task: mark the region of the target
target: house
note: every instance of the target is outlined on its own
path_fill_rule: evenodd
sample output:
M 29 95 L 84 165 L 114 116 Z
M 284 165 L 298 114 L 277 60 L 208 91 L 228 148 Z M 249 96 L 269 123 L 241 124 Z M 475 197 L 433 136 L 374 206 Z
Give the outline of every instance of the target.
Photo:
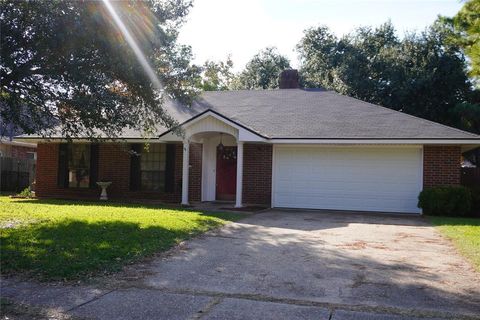
M 22 190 L 29 186 L 32 186 L 34 180 L 35 174 L 36 144 L 34 143 L 16 141 L 12 139 L 21 132 L 11 124 L 4 121 L 0 117 L 0 192 L 17 192 Z
M 231 200 L 238 207 L 248 204 L 259 204 L 277 207 L 419 213 L 417 198 L 423 187 L 460 184 L 461 153 L 480 146 L 480 136 L 395 111 L 322 89 L 298 89 L 298 76 L 284 71 L 280 89 L 213 92 L 204 92 L 190 108 L 171 102 L 166 108 L 178 121 L 182 134 L 160 127 L 161 134 L 146 146 L 139 132 L 124 130 L 121 142 L 106 141 L 93 145 L 80 137 L 68 146 L 60 135 L 46 141 L 34 136 L 21 137 L 21 141 L 38 141 L 37 193 L 38 197 L 97 198 L 100 191 L 94 181 L 112 181 L 108 191 L 112 198 L 148 198 L 187 204 L 198 201 Z
M 4 157 L 20 159 L 36 159 L 36 144 L 17 141 L 13 141 L 9 139 L 5 138 L 0 138 L 0 157 Z
M 10 123 L 5 122 L 1 117 L 0 120 L 0 157 L 4 157 L 20 159 L 36 159 L 36 144 L 32 143 L 15 141 L 14 142 L 13 138 L 21 133 L 21 131 Z

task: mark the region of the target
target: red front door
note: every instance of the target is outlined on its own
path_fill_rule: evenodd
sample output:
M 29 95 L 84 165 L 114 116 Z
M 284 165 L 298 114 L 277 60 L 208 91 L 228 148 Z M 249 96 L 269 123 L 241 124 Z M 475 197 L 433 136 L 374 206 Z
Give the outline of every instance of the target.
M 216 200 L 235 200 L 236 186 L 236 178 L 237 156 L 237 147 L 227 147 L 225 146 L 221 149 L 217 147 L 216 175 Z

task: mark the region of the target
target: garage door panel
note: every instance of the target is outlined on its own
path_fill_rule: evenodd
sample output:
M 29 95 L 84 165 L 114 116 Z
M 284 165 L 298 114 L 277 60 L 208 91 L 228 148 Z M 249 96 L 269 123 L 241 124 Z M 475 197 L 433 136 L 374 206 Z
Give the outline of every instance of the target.
M 283 207 L 315 208 L 326 209 L 383 211 L 400 212 L 420 212 L 416 206 L 418 194 L 421 188 L 422 160 L 420 148 L 397 148 L 393 147 L 383 148 L 368 147 L 364 148 L 282 147 L 276 147 L 274 159 L 274 173 L 273 196 L 274 206 Z
M 363 202 L 363 199 L 373 199 L 378 202 L 380 201 L 383 202 L 387 200 L 391 200 L 408 201 L 417 197 L 417 193 L 411 192 L 412 193 L 407 192 L 400 194 L 400 196 L 398 192 L 380 192 L 375 194 L 375 195 L 363 193 L 362 192 L 346 191 L 341 190 L 340 192 L 336 191 L 329 190 L 322 193 L 318 193 L 305 191 L 303 193 L 299 193 L 289 197 L 289 194 L 292 194 L 291 190 L 287 190 L 282 192 L 277 192 L 279 201 L 283 199 L 287 202 L 291 199 L 300 198 L 300 197 L 304 198 L 306 197 L 311 199 L 317 201 L 324 199 L 341 199 L 346 200 L 351 199 L 356 202 L 359 200 Z M 322 201 L 321 204 L 325 203 L 325 201 Z M 340 204 L 343 205 L 343 202 Z
M 363 189 L 371 190 L 377 188 L 379 192 L 392 190 L 395 193 L 399 191 L 406 192 L 413 190 L 415 193 L 418 187 L 418 182 L 408 182 L 398 183 L 400 179 L 406 180 L 407 179 L 416 179 L 417 175 L 404 175 L 396 177 L 392 176 L 384 176 L 370 177 L 367 175 L 361 180 L 349 180 L 348 178 L 336 179 L 333 177 L 327 177 L 318 179 L 304 180 L 283 178 L 278 180 L 277 191 L 288 190 L 308 191 L 309 189 L 317 187 L 320 183 L 329 185 L 325 188 L 320 191 L 325 192 L 330 190 L 339 191 L 346 191 L 351 190 L 359 192 L 363 192 Z M 388 181 L 384 180 L 388 177 Z
M 367 211 L 396 212 L 413 212 L 411 206 L 407 204 L 409 199 L 410 198 L 383 198 L 381 210 L 378 205 L 378 197 L 356 197 L 312 197 L 299 195 L 295 199 L 295 203 L 302 203 L 301 208 L 316 209 L 352 210 Z M 292 201 L 279 201 L 276 207 L 299 207 L 297 206 L 292 206 Z M 342 202 L 341 206 L 338 206 L 339 202 Z M 319 207 L 319 202 L 323 204 Z M 361 207 L 357 204 L 361 202 Z

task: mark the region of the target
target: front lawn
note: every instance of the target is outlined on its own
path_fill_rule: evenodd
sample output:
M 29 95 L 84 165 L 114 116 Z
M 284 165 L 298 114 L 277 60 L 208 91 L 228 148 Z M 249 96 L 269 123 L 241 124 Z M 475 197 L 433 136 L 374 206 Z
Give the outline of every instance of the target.
M 430 221 L 439 229 L 441 233 L 450 238 L 461 253 L 471 261 L 476 269 L 480 272 L 480 219 L 470 218 L 439 217 L 429 217 Z
M 76 279 L 86 276 L 119 270 L 123 265 L 162 250 L 166 250 L 183 240 L 205 231 L 222 225 L 228 221 L 239 218 L 240 214 L 224 213 L 210 213 L 191 210 L 142 205 L 54 200 L 22 200 L 0 197 L 0 261 L 2 273 L 21 273 L 46 280 L 53 279 Z

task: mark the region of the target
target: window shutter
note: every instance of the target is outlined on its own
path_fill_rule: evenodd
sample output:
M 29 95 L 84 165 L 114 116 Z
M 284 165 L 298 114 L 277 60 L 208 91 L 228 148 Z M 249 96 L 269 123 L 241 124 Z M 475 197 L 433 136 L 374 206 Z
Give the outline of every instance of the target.
M 58 165 L 57 183 L 58 187 L 63 188 L 67 188 L 68 186 L 68 144 L 66 143 L 61 143 L 63 144 L 59 144 Z
M 140 156 L 134 154 L 134 153 L 139 154 L 142 152 L 142 144 L 132 144 L 130 149 L 134 151 L 135 152 L 131 154 L 130 163 L 130 190 L 132 191 L 136 191 L 140 190 L 141 184 L 141 161 Z
M 173 144 L 167 144 L 166 147 L 166 155 L 165 176 L 165 192 L 171 193 L 174 192 L 174 183 L 175 161 L 175 145 Z
M 93 188 L 97 187 L 96 183 L 98 180 L 98 171 L 99 151 L 99 145 L 97 144 L 91 144 L 90 149 L 90 169 L 89 188 Z

